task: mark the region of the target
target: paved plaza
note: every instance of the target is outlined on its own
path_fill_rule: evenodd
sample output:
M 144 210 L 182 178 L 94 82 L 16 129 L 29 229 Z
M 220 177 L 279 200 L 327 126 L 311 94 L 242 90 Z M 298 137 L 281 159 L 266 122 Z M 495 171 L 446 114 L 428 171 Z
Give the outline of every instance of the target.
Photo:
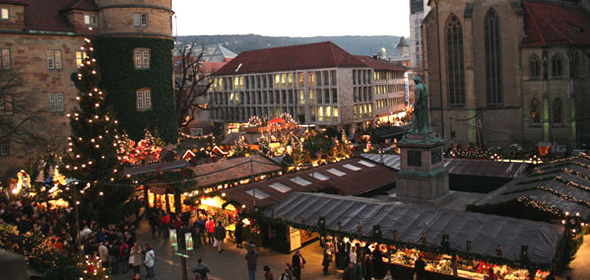
M 226 239 L 225 248 L 222 253 L 217 253 L 216 249 L 209 245 L 193 250 L 187 260 L 187 279 L 192 280 L 193 278 L 190 268 L 196 264 L 199 257 L 210 267 L 212 279 L 231 280 L 248 280 L 247 264 L 245 259 L 246 249 L 240 249 L 232 242 Z M 155 272 L 157 280 L 182 280 L 181 272 L 180 257 L 175 254 L 168 240 L 162 238 L 152 239 L 147 222 L 143 220 L 137 232 L 138 243 L 142 246 L 147 242 L 153 246 L 156 254 Z M 341 271 L 336 270 L 332 264 L 329 275 L 323 275 L 321 263 L 322 257 L 322 250 L 317 241 L 301 249 L 306 262 L 305 266 L 302 271 L 302 279 L 341 279 Z M 267 248 L 258 248 L 259 259 L 258 257 L 257 279 L 264 279 L 263 270 L 264 265 L 270 266 L 276 280 L 280 279 L 280 274 L 284 271 L 286 262 L 291 262 L 292 255 L 273 251 Z M 114 280 L 129 280 L 134 278 L 130 270 L 127 274 L 113 275 Z M 145 270 L 142 265 L 141 272 L 141 279 L 147 279 Z

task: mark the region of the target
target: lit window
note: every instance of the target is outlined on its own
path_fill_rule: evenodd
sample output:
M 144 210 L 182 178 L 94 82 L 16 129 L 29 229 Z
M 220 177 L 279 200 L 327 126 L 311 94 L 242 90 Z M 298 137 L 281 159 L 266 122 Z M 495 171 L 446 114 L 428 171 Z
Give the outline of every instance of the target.
M 47 53 L 47 68 L 50 69 L 60 69 L 62 68 L 62 64 L 61 51 L 55 50 L 48 50 Z
M 149 69 L 150 65 L 150 50 L 148 49 L 135 49 L 134 52 L 134 58 L 135 68 L 138 69 Z
M 9 151 L 9 141 L 6 139 L 0 139 L 0 156 L 8 156 L 10 154 Z
M 5 95 L 0 95 L 0 116 L 12 115 L 14 114 L 13 103 L 13 97 L 12 95 L 4 94 Z
M 8 20 L 9 18 L 9 9 L 7 8 L 2 8 L 0 9 L 1 11 L 1 19 L 4 20 Z
M 136 91 L 136 98 L 137 102 L 136 107 L 138 111 L 143 111 L 148 110 L 152 108 L 151 95 L 151 90 L 149 89 L 140 89 Z
M 83 51 L 76 51 L 75 56 L 76 68 L 80 68 L 84 62 L 84 60 L 86 57 L 86 53 Z
M 55 113 L 63 113 L 64 111 L 64 106 L 63 93 L 53 93 L 49 95 L 49 106 L 50 112 Z
M 11 68 L 11 64 L 10 49 L 1 49 L 0 56 L 1 54 L 1 67 L 0 69 L 9 69 Z

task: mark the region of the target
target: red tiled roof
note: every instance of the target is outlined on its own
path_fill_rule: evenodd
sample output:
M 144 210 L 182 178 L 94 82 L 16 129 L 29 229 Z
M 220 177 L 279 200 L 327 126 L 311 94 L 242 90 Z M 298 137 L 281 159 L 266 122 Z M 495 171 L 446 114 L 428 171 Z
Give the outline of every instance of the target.
M 366 67 L 366 65 L 357 59 L 357 58 L 331 42 L 316 43 L 255 50 L 242 52 L 235 58 L 217 71 L 214 75 L 234 75 L 252 73 L 259 73 L 305 69 L 329 68 L 334 67 Z
M 33 30 L 53 31 L 64 32 L 73 32 L 74 28 L 70 23 L 63 12 L 71 9 L 84 10 L 96 10 L 96 6 L 93 0 L 53 0 L 49 1 L 45 0 L 29 0 L 29 6 L 25 7 L 25 23 L 26 29 Z
M 374 70 L 381 71 L 406 71 L 406 68 L 402 66 L 397 65 L 390 62 L 378 59 L 373 58 L 368 56 L 355 55 L 357 58 L 369 67 L 373 68 Z
M 225 190 L 227 196 L 232 200 L 247 207 L 253 206 L 253 196 L 247 192 L 255 188 L 255 189 L 263 192 L 269 196 L 262 199 L 256 199 L 256 206 L 262 207 L 275 204 L 294 192 L 310 192 L 314 191 L 326 193 L 334 193 L 342 195 L 358 195 L 366 193 L 391 185 L 395 183 L 397 171 L 379 163 L 371 162 L 362 158 L 355 158 L 328 165 L 323 165 L 315 168 L 276 177 L 251 184 L 243 185 L 233 188 Z M 268 186 L 275 183 L 279 183 L 289 189 L 282 192 L 270 186 Z M 305 186 L 300 185 L 295 182 L 297 177 L 311 183 Z M 338 176 L 328 171 L 333 169 L 342 172 L 343 176 Z M 353 171 L 344 167 L 350 165 L 360 169 L 357 171 Z M 368 162 L 372 167 L 364 166 Z
M 537 47 L 555 45 L 590 45 L 590 15 L 578 7 L 570 7 L 554 4 L 528 1 L 523 1 L 523 7 L 525 12 L 524 21 L 524 27 L 526 36 L 521 42 L 521 47 Z

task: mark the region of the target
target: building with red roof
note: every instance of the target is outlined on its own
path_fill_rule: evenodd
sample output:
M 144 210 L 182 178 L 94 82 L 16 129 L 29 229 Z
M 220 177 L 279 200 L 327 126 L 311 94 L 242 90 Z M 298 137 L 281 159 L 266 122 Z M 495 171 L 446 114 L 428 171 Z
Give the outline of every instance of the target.
M 590 3 L 585 0 L 451 1 L 429 1 L 430 10 L 422 25 L 425 80 L 430 90 L 430 105 L 431 127 L 455 144 L 475 144 L 479 146 L 508 146 L 516 142 L 524 147 L 551 147 L 553 152 L 579 149 L 588 150 L 590 146 L 590 112 L 586 108 L 590 103 Z
M 27 117 L 27 112 L 40 111 L 49 124 L 32 128 L 47 136 L 47 142 L 37 146 L 25 145 L 0 127 L 0 174 L 10 167 L 23 167 L 39 155 L 35 151 L 45 152 L 47 146 L 64 147 L 71 132 L 66 114 L 72 111 L 79 104 L 76 100 L 78 92 L 71 80 L 71 74 L 77 72 L 86 54 L 80 49 L 84 44 L 84 37 L 92 36 L 96 55 L 102 78 L 101 88 L 108 93 L 107 102 L 115 108 L 120 125 L 134 138 L 143 137 L 143 131 L 149 124 L 151 128 L 157 127 L 160 133 L 169 135 L 168 140 L 174 142 L 177 133 L 175 117 L 162 119 L 161 115 L 174 115 L 171 52 L 174 45 L 171 23 L 173 13 L 170 0 L 137 1 L 133 0 L 0 0 L 0 69 L 3 75 L 7 73 L 18 73 L 21 85 L 12 91 L 0 91 L 0 116 L 18 121 Z
M 214 122 L 222 123 L 231 122 L 247 122 L 251 116 L 270 119 L 283 113 L 289 113 L 301 124 L 313 124 L 321 126 L 328 126 L 332 125 L 343 126 L 352 130 L 366 122 L 371 121 L 382 114 L 391 114 L 403 111 L 405 106 L 403 78 L 406 69 L 387 62 L 367 57 L 352 55 L 330 41 L 317 43 L 244 51 L 213 74 L 214 83 L 209 95 L 209 101 L 215 110 L 210 111 L 210 119 Z

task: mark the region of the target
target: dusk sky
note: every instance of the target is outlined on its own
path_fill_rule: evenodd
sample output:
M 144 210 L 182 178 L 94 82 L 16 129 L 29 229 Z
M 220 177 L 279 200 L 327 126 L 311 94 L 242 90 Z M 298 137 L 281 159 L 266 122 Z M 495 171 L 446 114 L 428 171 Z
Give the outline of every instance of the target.
M 369 0 L 352 2 L 332 0 L 310 0 L 288 1 L 264 0 L 235 0 L 213 1 L 179 0 L 172 0 L 178 28 L 173 31 L 179 35 L 255 34 L 269 36 L 309 37 L 314 36 L 368 35 L 384 35 L 409 36 L 409 0 Z

